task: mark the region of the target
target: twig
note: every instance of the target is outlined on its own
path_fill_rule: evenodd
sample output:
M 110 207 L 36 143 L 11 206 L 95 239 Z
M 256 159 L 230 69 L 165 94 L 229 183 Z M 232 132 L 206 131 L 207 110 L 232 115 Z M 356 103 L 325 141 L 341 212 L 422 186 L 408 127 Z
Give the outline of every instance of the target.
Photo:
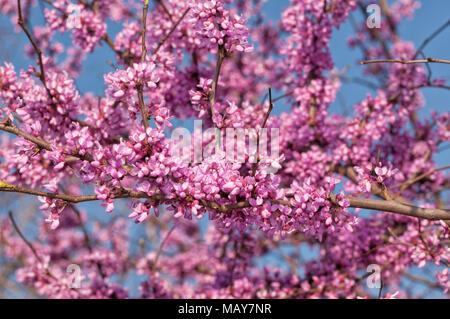
M 382 291 L 383 289 L 384 283 L 382 279 L 382 275 L 380 273 L 380 286 L 378 294 L 378 299 L 380 299 L 382 295 Z
M 172 21 L 173 23 L 173 18 L 171 13 L 169 11 L 164 3 L 164 1 L 162 0 L 156 0 L 157 3 L 160 4 L 164 11 L 168 16 L 171 22 Z
M 137 85 L 137 88 L 139 104 L 141 112 L 142 119 L 146 134 L 149 127 L 148 118 L 149 118 L 143 95 L 143 82 L 141 79 Z M 141 63 L 145 63 L 147 53 L 146 42 L 146 32 L 147 16 L 149 4 L 149 0 L 145 0 L 143 9 L 142 30 L 142 48 Z
M 33 254 L 40 263 L 43 263 L 43 261 L 32 244 L 28 241 L 21 231 L 16 222 L 13 216 L 12 211 L 9 211 L 8 214 L 10 220 L 14 228 L 20 237 L 28 247 L 29 247 Z
M 389 212 L 431 220 L 450 220 L 450 210 L 442 209 L 423 208 L 413 205 L 404 204 L 394 200 L 379 200 L 362 198 L 350 196 L 344 197 L 349 201 L 350 207 Z M 0 187 L 0 191 L 6 192 L 21 193 L 63 200 L 67 202 L 76 203 L 100 200 L 96 195 L 75 196 L 64 194 L 56 194 L 7 184 Z M 170 203 L 182 201 L 192 203 L 195 199 L 191 196 L 187 196 L 183 199 L 175 198 L 167 198 L 161 194 L 157 194 L 150 196 L 144 192 L 138 192 L 125 188 L 121 188 L 118 193 L 112 195 L 110 199 L 125 198 L 146 198 L 151 200 L 155 203 Z M 198 202 L 203 207 L 223 213 L 230 211 L 252 207 L 249 201 L 243 201 L 235 203 L 223 204 L 219 204 L 213 201 L 202 199 Z M 290 200 L 281 200 L 271 199 L 270 203 L 292 207 Z M 336 195 L 331 193 L 328 198 L 334 205 L 340 205 Z
M 265 126 L 272 110 L 273 110 L 274 105 L 273 103 L 271 91 L 271 87 L 270 86 L 268 90 L 269 92 L 269 108 L 267 112 L 266 113 L 264 120 L 262 124 L 262 128 L 265 128 Z
M 445 60 L 428 57 L 427 59 L 406 60 L 396 59 L 387 59 L 369 60 L 361 61 L 360 63 L 361 65 L 375 63 L 399 63 L 403 64 L 424 63 L 439 63 L 450 64 L 450 60 Z
M 102 38 L 103 41 L 120 57 L 126 64 L 131 65 L 134 57 L 130 56 L 129 51 L 125 51 L 123 52 L 117 49 L 116 48 L 114 43 L 110 36 L 107 34 L 105 34 Z
M 148 112 L 145 106 L 145 103 L 143 95 L 143 83 L 141 82 L 137 84 L 138 97 L 141 114 L 143 120 L 143 124 L 146 131 L 149 127 L 148 118 Z M 146 0 L 144 4 L 143 10 L 142 33 L 142 51 L 141 62 L 145 62 L 147 52 L 146 43 L 146 24 L 149 2 L 150 1 Z M 187 8 L 179 19 L 172 27 L 169 31 L 158 43 L 157 47 L 152 51 L 152 55 L 156 54 L 165 42 L 170 36 L 191 8 Z
M 449 20 L 434 32 L 427 38 L 425 39 L 418 49 L 413 57 L 414 60 L 418 55 L 421 51 L 422 52 L 426 45 L 431 41 L 438 35 L 446 28 L 450 25 L 450 18 Z
M 142 30 L 142 52 L 141 61 L 142 63 L 145 62 L 147 52 L 146 43 L 146 39 L 147 17 L 149 5 L 149 0 L 145 0 L 144 6 L 143 9 Z
M 449 165 L 441 167 L 437 168 L 436 168 L 422 174 L 403 183 L 392 186 L 389 188 L 397 188 L 401 187 L 401 190 L 398 192 L 401 193 L 410 186 L 420 180 L 434 173 L 435 172 L 448 169 L 450 168 L 450 165 Z
M 175 226 L 172 226 L 161 243 L 158 249 L 153 265 L 152 270 L 152 274 L 154 274 L 156 272 L 157 268 L 157 263 L 162 253 L 163 248 L 165 244 L 169 238 L 171 234 L 174 230 L 176 228 L 177 224 L 173 225 Z
M 224 60 L 226 56 L 226 50 L 223 45 L 219 45 L 218 48 L 217 58 L 215 70 L 213 80 L 211 87 L 211 91 L 209 93 L 209 99 L 211 112 L 212 120 L 214 124 L 215 132 L 215 139 L 217 139 L 215 147 L 217 154 L 222 147 L 222 137 L 220 129 L 219 130 L 214 122 L 215 113 L 214 106 L 216 102 L 217 98 L 217 90 L 219 79 L 221 67 Z
M 40 148 L 49 151 L 53 151 L 51 144 L 44 140 L 38 137 L 32 135 L 28 133 L 13 125 L 11 125 L 0 123 L 0 130 L 1 130 L 20 136 L 29 141 L 35 144 Z M 79 159 L 91 161 L 94 160 L 90 154 L 84 155 L 70 155 L 66 156 L 65 161 L 68 163 L 77 162 Z
M 22 13 L 21 0 L 17 0 L 18 16 L 18 23 L 21 28 L 24 32 L 32 45 L 38 57 L 39 65 L 40 69 L 39 78 L 43 85 L 46 90 L 46 91 L 49 96 L 51 100 L 53 97 L 47 85 L 46 80 L 45 70 L 43 60 L 42 52 L 41 50 L 33 38 L 25 23 L 24 22 Z
M 44 87 L 49 98 L 50 104 L 52 107 L 56 108 L 54 101 L 54 96 L 48 87 L 47 82 L 45 70 L 43 60 L 43 56 L 42 51 L 37 44 L 27 27 L 23 19 L 22 9 L 21 4 L 21 0 L 17 0 L 18 16 L 18 23 L 21 28 L 24 32 L 32 45 L 38 57 L 40 72 L 37 74 L 40 80 Z M 48 0 L 49 1 L 45 1 L 50 4 L 57 9 L 61 11 L 62 10 L 55 6 L 52 2 Z M 82 122 L 80 120 L 71 118 L 70 116 L 67 117 L 72 121 L 77 122 Z M 84 125 L 87 126 L 89 125 Z
M 379 200 L 362 198 L 350 196 L 345 197 L 350 203 L 350 207 L 357 208 L 362 208 L 381 211 L 391 212 L 404 215 L 426 219 L 433 220 L 450 220 L 450 210 L 440 209 L 436 209 L 422 208 L 417 206 L 404 204 L 393 200 Z M 335 194 L 330 194 L 330 198 L 333 203 L 337 204 L 338 202 Z
M 273 103 L 277 102 L 277 101 L 289 96 L 293 94 L 294 92 L 295 91 L 290 91 L 282 95 L 277 97 L 272 101 Z
M 432 70 L 430 64 L 428 63 L 425 64 L 426 67 L 428 72 L 427 81 L 426 83 L 429 84 L 431 83 L 432 74 Z M 420 54 L 423 59 L 427 59 L 426 58 L 423 52 L 421 51 L 420 50 Z

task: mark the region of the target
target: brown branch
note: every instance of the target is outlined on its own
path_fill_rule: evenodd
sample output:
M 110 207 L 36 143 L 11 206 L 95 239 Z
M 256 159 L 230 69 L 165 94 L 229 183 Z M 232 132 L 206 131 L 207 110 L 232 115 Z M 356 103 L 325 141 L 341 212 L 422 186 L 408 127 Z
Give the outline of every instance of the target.
M 157 263 L 161 255 L 165 244 L 169 238 L 171 234 L 175 229 L 176 228 L 176 224 L 173 226 L 172 226 L 161 243 L 157 251 L 157 252 L 153 265 L 152 270 L 152 274 L 156 274 L 155 273 L 157 269 Z
M 404 215 L 432 220 L 450 220 L 450 210 L 423 208 L 398 202 L 394 200 L 378 200 L 361 198 L 350 196 L 345 197 L 350 203 L 350 207 L 355 208 L 361 208 L 396 213 Z M 64 194 L 57 194 L 11 185 L 3 185 L 0 190 L 6 192 L 23 193 L 38 196 L 42 196 L 54 199 L 58 199 L 73 203 L 77 203 L 91 201 L 99 200 L 97 195 L 75 196 Z M 143 192 L 138 192 L 124 188 L 120 188 L 117 193 L 111 196 L 111 199 L 124 198 L 147 198 L 156 203 L 164 202 L 165 203 L 172 203 L 182 201 L 190 203 L 195 200 L 191 195 L 183 199 L 175 198 L 167 198 L 161 194 L 157 194 L 150 196 Z M 252 207 L 248 201 L 244 201 L 236 203 L 226 204 L 219 204 L 210 200 L 201 199 L 199 204 L 205 207 L 223 213 L 234 210 Z M 291 206 L 290 200 L 270 200 L 272 204 Z M 338 205 L 338 201 L 335 194 L 330 194 L 329 199 L 333 204 Z
M 385 200 L 394 201 L 409 207 L 416 207 L 414 204 L 404 198 L 400 195 L 395 194 L 385 188 L 380 187 L 375 181 L 371 185 L 371 193 L 376 196 Z M 331 169 L 340 175 L 345 176 L 355 184 L 359 183 L 358 182 L 356 173 L 352 167 L 346 166 L 337 165 Z M 429 219 L 431 218 L 417 216 L 416 214 L 410 215 L 410 216 L 423 218 Z M 450 226 L 450 220 L 447 218 L 443 218 L 449 226 Z M 360 208 L 365 208 L 364 206 Z M 421 214 L 424 212 L 420 212 Z M 448 211 L 449 210 L 443 210 Z
M 412 205 L 413 204 L 402 197 L 395 194 L 386 189 L 381 188 L 375 181 L 374 183 L 371 183 L 371 193 L 376 196 L 383 199 L 394 199 L 398 202 L 408 205 Z M 336 165 L 338 166 L 333 167 L 332 170 L 342 176 L 345 176 L 355 184 L 358 184 L 357 175 L 352 167 L 348 166 Z
M 43 263 L 42 259 L 39 255 L 34 247 L 27 239 L 23 234 L 17 224 L 13 216 L 12 211 L 9 211 L 8 215 L 11 222 L 14 228 L 20 237 L 28 247 L 29 247 L 33 254 L 40 263 Z
M 264 120 L 262 124 L 262 128 L 265 128 L 265 126 L 272 110 L 273 110 L 274 105 L 273 103 L 271 91 L 271 87 L 270 86 L 268 90 L 269 92 L 269 108 L 265 116 Z
M 218 48 L 217 61 L 212 84 L 210 93 L 209 94 L 209 99 L 211 110 L 212 116 L 213 118 L 215 114 L 214 107 L 213 107 L 216 102 L 217 93 L 217 89 L 219 80 L 220 72 L 222 64 L 226 56 L 226 50 L 224 46 L 219 44 Z
M 295 92 L 294 91 L 290 91 L 286 93 L 273 99 L 272 103 L 273 102 L 274 104 L 275 102 L 291 95 Z
M 81 196 L 75 196 L 63 194 L 59 194 L 41 191 L 13 185 L 2 185 L 0 188 L 0 192 L 7 192 L 20 193 L 32 195 L 37 196 L 41 196 L 53 199 L 59 199 L 68 202 L 75 203 L 98 200 L 97 195 Z
M 51 144 L 44 140 L 38 137 L 32 135 L 28 133 L 13 125 L 3 124 L 5 123 L 0 123 L 0 130 L 11 133 L 17 136 L 20 136 L 29 141 L 37 145 L 40 149 L 44 149 L 48 151 L 53 151 Z M 65 161 L 68 163 L 72 163 L 78 161 L 79 159 L 84 160 L 92 161 L 93 159 L 89 153 L 85 155 L 70 155 L 66 156 Z
M 450 25 L 450 18 L 448 21 L 434 32 L 427 38 L 425 39 L 418 49 L 413 57 L 414 60 L 417 56 L 418 56 L 420 52 L 423 52 L 423 50 L 427 44 L 431 41 L 438 35 L 446 28 Z
M 422 208 L 417 206 L 404 204 L 394 200 L 383 200 L 369 199 L 350 196 L 345 197 L 350 203 L 350 207 L 357 208 L 390 212 L 399 214 L 431 220 L 450 220 L 450 210 L 440 209 Z M 332 194 L 331 193 L 330 198 L 333 203 L 337 204 L 337 200 L 336 195 Z
M 18 136 L 21 136 L 27 140 L 35 144 L 42 149 L 49 150 L 47 151 L 51 151 L 53 150 L 50 144 L 50 143 L 47 142 L 38 137 L 36 137 L 22 130 L 15 126 L 6 124 L 0 123 L 0 130 L 11 133 Z
M 141 61 L 142 63 L 145 62 L 147 52 L 146 43 L 146 33 L 147 17 L 149 4 L 149 0 L 145 0 L 144 6 L 143 9 L 142 31 L 142 52 Z
M 376 183 L 372 183 L 372 194 L 388 200 L 373 200 L 346 196 L 350 203 L 350 207 L 386 211 L 416 217 L 434 220 L 439 219 L 450 220 L 450 211 L 441 209 L 426 209 L 415 206 L 401 197 L 397 197 L 396 200 L 390 200 L 396 196 L 387 190 L 381 189 Z M 58 199 L 73 203 L 77 203 L 98 200 L 97 195 L 75 196 L 45 192 L 12 185 L 3 185 L 0 189 L 0 191 L 8 192 L 23 193 L 38 196 L 42 196 L 54 199 Z M 141 192 L 137 192 L 123 188 L 116 194 L 110 197 L 113 199 L 118 198 L 149 198 L 156 202 L 176 202 L 176 199 L 169 199 L 159 194 L 149 196 L 145 193 Z M 249 202 L 241 202 L 230 204 L 220 204 L 202 199 L 200 202 L 203 207 L 222 212 L 226 212 L 231 210 L 247 208 L 251 206 Z M 23 131 L 15 127 L 0 124 L 0 129 L 22 136 L 45 149 L 51 150 L 50 144 Z M 338 173 L 347 177 L 354 182 L 357 182 L 356 175 L 353 169 L 349 167 L 338 166 L 333 169 Z M 286 205 L 291 206 L 290 201 L 286 200 L 272 200 L 271 202 L 275 204 Z M 335 195 L 331 194 L 330 197 L 333 203 L 337 203 Z M 195 200 L 189 196 L 183 199 L 188 202 Z
M 420 180 L 434 173 L 435 172 L 442 170 L 445 170 L 450 168 L 450 165 L 448 165 L 446 166 L 435 168 L 416 177 L 404 182 L 405 183 L 398 184 L 390 187 L 391 189 L 393 188 L 397 188 L 401 187 L 401 190 L 398 192 L 401 193 L 410 186 Z
M 42 83 L 43 84 L 46 91 L 50 98 L 51 100 L 53 97 L 48 87 L 46 82 L 46 78 L 42 52 L 27 27 L 23 19 L 21 3 L 21 0 L 17 0 L 18 16 L 18 23 L 19 25 L 26 35 L 34 49 L 38 57 L 39 65 L 40 69 L 39 78 Z
M 45 89 L 50 101 L 50 105 L 56 108 L 54 101 L 53 102 L 54 97 L 47 85 L 47 81 L 43 61 L 43 56 L 42 51 L 37 44 L 35 40 L 34 40 L 23 19 L 22 9 L 21 4 L 21 0 L 17 0 L 18 14 L 18 23 L 21 28 L 24 32 L 32 45 L 38 57 L 39 64 L 40 70 L 39 74 L 37 74 L 39 78 Z M 50 0 L 44 1 L 51 5 L 55 8 L 60 11 L 64 14 L 67 14 L 59 8 L 54 5 Z M 78 119 L 73 119 L 69 116 L 68 116 L 70 120 L 75 122 L 82 123 L 82 121 Z M 88 124 L 83 125 L 90 127 Z
M 360 64 L 362 65 L 366 64 L 379 63 L 399 63 L 403 64 L 424 63 L 439 63 L 450 64 L 450 60 L 445 60 L 428 57 L 427 59 L 406 60 L 396 59 L 387 59 L 369 60 L 361 61 Z
M 171 22 L 173 22 L 173 18 L 171 13 L 169 11 L 164 3 L 164 1 L 162 0 L 156 0 L 157 3 L 162 7 L 164 12 L 166 13 L 169 18 Z
M 141 79 L 137 85 L 138 97 L 141 114 L 144 127 L 147 135 L 147 130 L 149 127 L 148 119 L 149 117 L 147 109 L 145 105 L 143 94 L 143 82 Z M 143 9 L 142 32 L 142 48 L 141 63 L 145 63 L 147 53 L 146 42 L 146 32 L 147 16 L 149 4 L 149 0 L 145 0 Z

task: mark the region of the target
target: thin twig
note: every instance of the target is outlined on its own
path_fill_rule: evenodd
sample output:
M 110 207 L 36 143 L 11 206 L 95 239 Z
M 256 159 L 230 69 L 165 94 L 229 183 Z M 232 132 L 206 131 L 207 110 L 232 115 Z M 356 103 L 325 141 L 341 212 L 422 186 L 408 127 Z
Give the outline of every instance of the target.
M 142 52 L 141 61 L 142 63 L 145 62 L 146 56 L 147 55 L 146 40 L 147 17 L 149 5 L 149 0 L 145 0 L 144 6 L 143 9 L 142 30 Z
M 12 211 L 9 211 L 8 215 L 14 228 L 20 237 L 28 247 L 29 247 L 33 254 L 40 263 L 43 263 L 43 261 L 32 244 L 27 239 L 23 234 L 17 224 L 13 216 Z
M 424 63 L 437 63 L 450 64 L 450 60 L 445 60 L 428 57 L 427 59 L 404 60 L 398 59 L 387 59 L 369 60 L 361 61 L 360 64 L 362 65 L 366 64 L 379 63 L 399 63 L 403 64 Z
M 53 98 L 51 93 L 47 85 L 46 80 L 45 68 L 44 67 L 42 51 L 41 50 L 32 36 L 25 23 L 24 22 L 22 13 L 21 0 L 17 0 L 18 16 L 18 23 L 21 28 L 24 32 L 32 45 L 38 57 L 39 65 L 40 69 L 39 78 L 44 86 L 51 100 Z
M 264 120 L 262 124 L 262 128 L 265 128 L 265 126 L 272 110 L 273 110 L 274 105 L 273 103 L 271 91 L 271 87 L 270 86 L 268 90 L 269 94 L 269 108 L 267 112 L 266 113 Z
M 383 289 L 384 283 L 382 279 L 382 275 L 380 273 L 380 286 L 378 295 L 378 299 L 380 299 L 382 295 L 382 291 Z
M 8 124 L 0 123 L 0 130 L 1 130 L 20 136 L 29 141 L 37 145 L 40 149 L 44 149 L 48 151 L 53 151 L 51 144 L 44 140 L 38 137 L 32 135 L 28 133 L 13 125 Z M 90 154 L 86 154 L 84 155 L 70 155 L 66 156 L 65 161 L 68 163 L 77 162 L 79 159 L 91 161 L 94 160 Z
M 168 232 L 163 240 L 160 245 L 157 252 L 153 265 L 152 270 L 152 274 L 154 274 L 156 272 L 157 268 L 157 263 L 162 253 L 163 248 L 169 237 L 176 227 L 178 225 L 176 224 L 171 227 L 171 228 Z
M 413 59 L 417 58 L 418 54 L 423 51 L 423 50 L 430 41 L 431 41 L 444 30 L 450 25 L 450 18 L 449 20 L 434 32 L 427 38 L 425 39 L 418 49 L 413 57 Z
M 149 127 L 148 118 L 149 118 L 143 95 L 143 89 L 144 87 L 143 80 L 140 80 L 137 84 L 138 99 L 141 112 L 142 119 L 146 134 Z M 142 48 L 141 63 L 145 63 L 147 53 L 146 42 L 146 34 L 147 16 L 149 4 L 149 0 L 145 0 L 143 8 L 142 31 Z
M 416 276 L 412 274 L 407 272 L 403 272 L 402 275 L 411 280 L 416 282 L 424 284 L 428 286 L 433 289 L 443 289 L 443 287 L 422 277 Z
M 401 187 L 401 189 L 399 193 L 401 193 L 405 190 L 410 186 L 420 180 L 434 173 L 435 172 L 448 169 L 450 168 L 450 165 L 445 166 L 436 168 L 435 168 L 416 177 L 406 181 L 403 183 L 395 185 L 390 187 L 392 189 Z
M 211 87 L 211 90 L 209 94 L 209 99 L 211 110 L 212 115 L 213 119 L 215 115 L 214 106 L 215 102 L 216 104 L 217 94 L 217 90 L 219 79 L 221 67 L 224 60 L 226 56 L 226 51 L 224 46 L 223 45 L 219 45 L 218 49 L 216 66 L 215 69 L 213 80 Z

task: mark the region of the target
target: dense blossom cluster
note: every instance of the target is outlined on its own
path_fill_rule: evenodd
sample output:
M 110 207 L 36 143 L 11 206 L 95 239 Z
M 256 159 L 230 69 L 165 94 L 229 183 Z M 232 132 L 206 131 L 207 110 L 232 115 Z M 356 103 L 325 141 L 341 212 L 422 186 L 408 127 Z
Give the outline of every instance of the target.
M 0 0 L 0 12 L 11 16 L 16 32 L 28 32 L 26 54 L 34 62 L 22 70 L 7 61 L 0 66 L 0 130 L 14 134 L 1 136 L 0 191 L 36 195 L 46 216 L 38 222 L 37 237 L 27 242 L 13 218 L 0 220 L 0 246 L 6 258 L 24 263 L 15 273 L 17 281 L 34 288 L 39 295 L 54 298 L 233 298 L 366 298 L 372 295 L 366 288 L 366 271 L 371 264 L 380 266 L 383 298 L 412 296 L 401 287 L 406 273 L 413 268 L 436 267 L 432 285 L 446 295 L 449 291 L 450 235 L 450 213 L 442 196 L 449 187 L 449 178 L 434 160 L 440 146 L 450 141 L 450 114 L 433 112 L 429 118 L 419 118 L 418 113 L 425 104 L 421 89 L 428 86 L 446 87 L 443 79 L 433 79 L 425 66 L 413 63 L 377 63 L 362 67 L 365 74 L 378 79 L 382 85 L 355 105 L 351 115 L 332 114 L 330 107 L 342 85 L 329 49 L 332 33 L 345 22 L 352 11 L 364 9 L 367 1 L 347 0 L 314 1 L 295 0 L 283 11 L 279 25 L 265 20 L 262 0 L 156 1 L 147 8 L 148 1 L 91 1 L 49 0 L 39 7 L 36 1 L 17 1 L 21 6 Z M 349 42 L 350 48 L 362 47 L 366 59 L 417 59 L 416 46 L 401 39 L 396 30 L 403 18 L 411 18 L 420 4 L 413 0 L 400 0 L 387 7 L 381 29 L 368 29 L 363 22 Z M 116 56 L 111 71 L 103 75 L 106 90 L 96 97 L 93 92 L 81 93 L 77 86 L 84 59 L 101 46 Z M 232 146 L 239 151 L 250 147 L 251 139 L 262 143 L 261 128 L 279 130 L 279 154 L 246 154 L 242 163 L 226 159 L 230 138 L 223 140 L 227 129 L 246 129 L 254 134 Z M 178 153 L 179 142 L 168 137 L 177 120 L 202 119 L 203 128 L 196 128 L 185 158 Z M 79 203 L 97 201 L 109 215 L 103 217 L 107 222 L 90 220 L 92 206 L 86 209 Z M 284 246 L 314 249 L 314 256 L 300 265 L 298 254 L 285 254 Z M 291 268 L 259 265 L 275 254 L 281 254 Z M 43 9 L 45 25 L 34 26 L 29 11 Z M 293 107 L 278 115 L 270 114 L 281 97 Z M 57 40 L 57 33 L 71 33 L 69 45 Z M 140 280 L 139 289 L 125 285 L 125 279 Z M 368 216 L 360 215 L 360 208 L 378 211 Z M 195 161 L 197 145 L 205 158 Z M 274 90 L 285 92 L 279 99 L 272 95 Z M 26 21 L 18 27 L 16 21 L 20 15 Z M 276 133 L 269 133 L 268 142 L 276 140 Z M 197 130 L 215 131 L 210 136 Z M 111 24 L 117 31 L 114 35 L 108 29 Z M 81 276 L 74 275 L 80 266 Z
M 246 25 L 246 20 L 242 17 L 224 8 L 225 3 L 231 3 L 232 1 L 203 0 L 205 1 L 196 1 L 192 8 L 192 14 L 190 22 L 192 23 L 196 31 L 198 39 L 196 45 L 217 49 L 217 45 L 224 46 L 227 51 L 252 52 L 253 50 L 252 46 L 248 44 L 248 31 Z

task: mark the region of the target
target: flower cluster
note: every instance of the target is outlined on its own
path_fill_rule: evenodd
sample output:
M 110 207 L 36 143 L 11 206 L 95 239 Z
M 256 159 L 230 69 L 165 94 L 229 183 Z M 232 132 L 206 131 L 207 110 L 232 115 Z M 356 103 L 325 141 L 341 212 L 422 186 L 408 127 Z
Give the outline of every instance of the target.
M 247 42 L 248 30 L 246 26 L 246 19 L 236 14 L 232 14 L 229 10 L 225 9 L 224 4 L 231 1 L 215 0 L 204 0 L 198 1 L 191 8 L 192 12 L 190 22 L 194 24 L 197 31 L 197 35 L 202 45 L 208 48 L 214 48 L 218 46 L 224 46 L 227 51 L 252 52 L 254 48 Z

